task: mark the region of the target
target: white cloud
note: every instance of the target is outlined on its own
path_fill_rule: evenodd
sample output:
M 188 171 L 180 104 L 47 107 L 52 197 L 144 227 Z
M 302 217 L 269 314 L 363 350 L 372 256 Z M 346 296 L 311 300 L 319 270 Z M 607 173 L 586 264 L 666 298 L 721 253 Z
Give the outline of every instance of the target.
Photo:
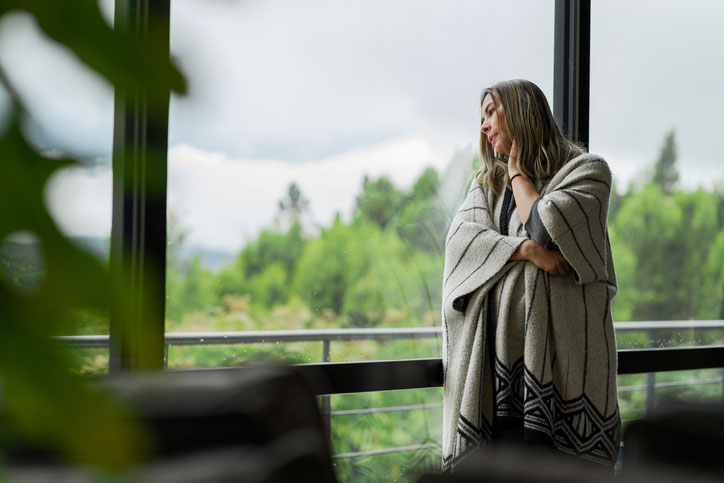
M 431 166 L 442 172 L 453 154 L 449 146 L 427 138 L 411 137 L 390 140 L 375 146 L 358 148 L 324 159 L 302 163 L 274 160 L 255 160 L 233 159 L 221 153 L 209 153 L 187 145 L 179 145 L 170 149 L 168 160 L 168 208 L 177 216 L 182 228 L 188 230 L 187 244 L 212 249 L 235 251 L 258 234 L 259 230 L 270 225 L 277 212 L 277 202 L 286 194 L 289 184 L 295 181 L 309 200 L 313 218 L 320 226 L 328 226 L 338 212 L 347 219 L 351 215 L 365 175 L 375 178 L 384 175 L 390 177 L 398 187 L 409 188 L 425 168 Z M 108 237 L 110 233 L 112 200 L 111 172 L 107 165 L 89 169 L 78 168 L 59 170 L 51 179 L 46 190 L 47 205 L 58 225 L 67 235 Z
M 475 140 L 479 116 L 478 97 L 482 88 L 510 76 L 535 79 L 547 93 L 552 93 L 553 1 L 532 0 L 501 2 L 457 2 L 397 0 L 391 3 L 383 0 L 226 2 L 186 1 L 172 4 L 171 49 L 189 73 L 190 95 L 185 99 L 171 99 L 171 144 L 190 144 L 208 150 L 219 150 L 238 157 L 272 157 L 298 161 L 318 159 L 361 145 L 375 144 L 389 138 L 407 136 L 445 137 L 452 145 L 464 145 Z M 525 41 L 510 33 L 511 24 L 524 33 Z
M 38 27 L 34 18 L 25 13 L 13 12 L 0 18 L 0 63 L 22 98 L 32 117 L 32 129 L 28 132 L 34 140 L 49 149 L 56 148 L 91 156 L 109 156 L 112 148 L 113 118 L 113 88 L 107 81 L 80 61 L 71 50 L 49 39 Z
M 349 212 L 365 171 L 375 176 L 385 170 L 400 184 L 409 183 L 429 159 L 437 167 L 449 159 L 453 146 L 477 145 L 479 90 L 499 80 L 521 76 L 537 82 L 552 102 L 554 1 L 529 0 L 452 2 L 407 0 L 224 1 L 188 0 L 172 2 L 171 48 L 187 73 L 191 89 L 189 98 L 172 100 L 170 113 L 169 204 L 193 231 L 190 242 L 216 247 L 237 247 L 273 217 L 277 202 L 291 181 L 297 181 L 310 199 L 319 223 L 326 223 L 336 210 Z M 718 25 L 724 11 L 724 2 L 704 1 L 610 0 L 592 2 L 591 150 L 606 157 L 622 187 L 653 163 L 666 131 L 676 128 L 681 178 L 686 186 L 710 186 L 724 178 L 724 164 L 717 143 L 724 118 L 724 63 L 717 61 L 724 32 Z M 110 157 L 114 98 L 110 86 L 67 51 L 44 38 L 29 16 L 8 13 L 0 24 L 0 61 L 30 105 L 35 122 L 62 148 Z M 48 205 L 68 233 L 108 236 L 112 209 L 108 161 L 104 169 L 58 172 L 47 191 Z M 107 19 L 112 18 L 112 0 L 101 1 Z
M 209 154 L 187 145 L 175 146 L 169 153 L 169 208 L 178 215 L 182 226 L 189 229 L 188 244 L 235 251 L 271 222 L 277 212 L 277 203 L 285 194 L 290 183 L 296 182 L 309 200 L 314 219 L 322 226 L 329 225 L 337 212 L 347 217 L 351 214 L 356 196 L 361 192 L 361 183 L 364 176 L 389 176 L 398 186 L 409 188 L 425 167 L 432 166 L 442 172 L 452 154 L 452 150 L 431 140 L 422 138 L 403 138 L 389 141 L 376 146 L 357 149 L 318 161 L 299 163 L 270 160 L 233 160 L 222 154 Z
M 106 165 L 90 169 L 85 168 L 68 168 L 59 170 L 51 176 L 45 190 L 45 199 L 48 210 L 62 231 L 70 236 L 91 236 L 105 238 L 110 237 L 111 225 L 112 201 L 112 174 L 110 168 Z

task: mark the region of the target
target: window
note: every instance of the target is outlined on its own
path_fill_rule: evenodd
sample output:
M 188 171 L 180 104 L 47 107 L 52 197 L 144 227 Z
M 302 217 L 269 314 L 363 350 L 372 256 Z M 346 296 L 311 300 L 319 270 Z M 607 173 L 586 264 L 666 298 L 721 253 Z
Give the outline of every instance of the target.
M 591 9 L 591 62 L 590 149 L 608 159 L 615 177 L 609 219 L 611 241 L 620 289 L 613 303 L 614 320 L 621 323 L 616 335 L 619 349 L 721 345 L 724 341 L 724 206 L 724 166 L 713 142 L 723 121 L 724 95 L 719 81 L 721 66 L 710 61 L 724 42 L 724 33 L 713 24 L 724 11 L 717 2 L 684 3 L 604 1 L 594 0 Z M 660 398 L 675 393 L 688 398 L 721 399 L 722 372 L 718 369 L 627 375 L 618 378 L 623 420 L 644 416 Z
M 307 2 L 218 3 L 187 1 L 171 5 L 171 51 L 188 74 L 190 96 L 172 99 L 169 127 L 169 239 L 166 332 L 205 332 L 204 343 L 224 338 L 207 332 L 305 330 L 302 339 L 279 344 L 279 332 L 264 337 L 266 344 L 169 346 L 169 368 L 233 365 L 269 357 L 296 362 L 440 357 L 439 332 L 413 338 L 368 333 L 373 331 L 439 327 L 443 243 L 449 221 L 463 199 L 477 153 L 480 94 L 483 88 L 511 74 L 534 79 L 552 95 L 553 2 L 520 2 L 502 5 L 460 2 Z M 524 34 L 519 40 L 500 42 L 512 23 Z M 338 341 L 343 331 L 359 329 L 359 340 Z M 325 331 L 311 341 L 310 330 Z

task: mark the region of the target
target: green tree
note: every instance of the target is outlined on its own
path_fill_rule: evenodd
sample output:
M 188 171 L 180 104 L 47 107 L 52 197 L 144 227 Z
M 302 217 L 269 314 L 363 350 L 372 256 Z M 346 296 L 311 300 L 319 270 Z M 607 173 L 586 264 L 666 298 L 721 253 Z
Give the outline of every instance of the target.
M 292 182 L 289 186 L 286 194 L 282 199 L 278 201 L 278 212 L 274 221 L 277 231 L 282 232 L 287 232 L 294 228 L 295 224 L 302 227 L 301 233 L 307 233 L 311 231 L 311 221 L 310 202 L 303 194 L 300 188 L 296 182 Z
M 679 238 L 683 223 L 683 214 L 681 208 L 672 197 L 667 197 L 657 185 L 650 184 L 642 190 L 630 196 L 621 207 L 611 229 L 611 240 L 617 243 L 612 245 L 614 260 L 618 259 L 623 244 L 626 251 L 631 253 L 635 262 L 627 267 L 617 266 L 617 272 L 619 276 L 619 292 L 613 304 L 632 305 L 630 315 L 635 320 L 668 320 L 685 318 L 678 287 L 684 282 L 682 278 L 685 253 L 685 243 Z
M 622 203 L 611 227 L 611 240 L 620 289 L 614 303 L 614 314 L 618 320 L 664 320 L 718 317 L 718 301 L 724 294 L 717 289 L 721 271 L 717 263 L 717 235 L 722 229 L 718 216 L 721 201 L 717 195 L 700 189 L 692 192 L 679 191 L 667 196 L 658 185 L 652 183 L 637 192 L 629 193 Z
M 293 283 L 294 291 L 315 311 L 330 309 L 340 315 L 343 306 L 346 293 L 352 283 L 363 275 L 369 265 L 365 255 L 365 243 L 376 231 L 375 227 L 367 223 L 359 223 L 353 226 L 345 226 L 338 217 L 330 228 L 323 230 L 320 237 L 307 243 L 300 259 Z
M 444 252 L 444 240 L 448 223 L 448 215 L 439 201 L 438 195 L 440 183 L 437 172 L 432 168 L 428 168 L 421 175 L 413 186 L 411 192 L 406 198 L 397 221 L 397 230 L 401 238 L 407 242 L 413 249 L 420 249 L 433 255 L 442 256 Z
M 188 228 L 183 225 L 179 216 L 174 212 L 169 209 L 167 219 L 167 250 L 166 254 L 167 264 L 167 270 L 180 270 L 184 269 L 183 264 L 183 260 L 181 254 L 181 249 L 185 242 L 188 235 Z
M 710 254 L 715 245 L 715 239 L 722 226 L 718 222 L 718 212 L 720 200 L 715 194 L 699 189 L 691 192 L 679 191 L 673 194 L 676 204 L 681 207 L 683 217 L 680 231 L 677 236 L 683 246 L 684 254 L 681 269 L 681 281 L 678 298 L 686 313 L 686 318 L 715 318 L 718 314 L 713 310 L 705 308 L 710 304 L 705 300 L 714 294 L 706 287 L 714 287 L 716 283 L 716 271 L 710 271 L 706 261 L 711 260 Z M 724 295 L 720 291 L 719 300 Z
M 704 281 L 702 285 L 703 290 L 702 303 L 703 304 L 701 318 L 724 319 L 724 228 L 723 226 L 714 240 L 702 273 Z
M 288 297 L 289 290 L 288 273 L 283 265 L 279 263 L 272 263 L 265 267 L 263 271 L 257 274 L 250 279 L 248 285 L 248 290 L 252 295 L 252 301 L 266 308 L 270 308 L 286 301 Z
M 185 314 L 206 309 L 216 304 L 217 298 L 216 278 L 214 274 L 201 266 L 200 256 L 196 255 L 192 260 L 186 272 L 172 271 L 167 276 L 167 294 L 166 315 L 169 320 L 180 322 Z
M 356 209 L 356 215 L 376 223 L 381 229 L 385 229 L 388 224 L 398 213 L 404 200 L 404 196 L 402 192 L 397 189 L 389 178 L 383 176 L 372 182 L 366 175 L 363 181 L 363 193 L 357 198 Z
M 368 272 L 359 279 L 353 282 L 344 297 L 343 308 L 344 313 L 349 317 L 351 325 L 357 327 L 369 327 L 376 326 L 383 317 L 385 312 L 385 300 L 380 286 L 376 279 Z
M 662 190 L 665 194 L 671 194 L 679 178 L 676 168 L 677 153 L 675 135 L 675 131 L 672 130 L 667 133 L 663 144 L 660 150 L 659 156 L 654 166 L 653 180 Z
M 216 291 L 217 295 L 217 300 L 222 300 L 225 295 L 232 294 L 241 294 L 248 291 L 248 284 L 245 275 L 246 272 L 243 266 L 243 260 L 238 256 L 235 262 L 221 269 L 218 274 L 217 279 Z
M 268 230 L 262 231 L 257 240 L 247 245 L 242 251 L 239 256 L 245 277 L 249 278 L 261 272 L 268 266 L 274 263 L 279 263 L 284 269 L 290 281 L 293 276 L 297 263 L 304 249 L 305 241 L 302 235 L 302 226 L 298 223 L 294 223 L 286 234 Z
M 309 200 L 303 196 L 301 190 L 295 181 L 289 185 L 287 192 L 287 197 L 278 202 L 278 207 L 280 212 L 290 212 L 295 220 L 298 220 L 302 213 L 309 209 Z

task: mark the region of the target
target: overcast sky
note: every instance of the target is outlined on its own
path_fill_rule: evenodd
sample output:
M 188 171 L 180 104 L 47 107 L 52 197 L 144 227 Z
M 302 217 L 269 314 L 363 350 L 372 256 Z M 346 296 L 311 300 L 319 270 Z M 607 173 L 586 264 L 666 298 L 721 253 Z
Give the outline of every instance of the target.
M 482 1 L 358 0 L 332 1 L 260 0 L 256 1 L 178 0 L 172 1 L 171 50 L 189 79 L 190 95 L 184 99 L 172 98 L 169 132 L 169 205 L 189 231 L 189 244 L 234 251 L 273 218 L 276 203 L 290 181 L 297 181 L 310 199 L 316 220 L 325 225 L 336 211 L 349 212 L 364 174 L 387 174 L 406 187 L 429 164 L 443 171 L 454 152 L 472 151 L 477 142 L 480 91 L 494 82 L 510 78 L 527 78 L 538 84 L 552 101 L 553 51 L 553 0 Z M 593 0 L 592 4 L 591 149 L 607 158 L 621 186 L 639 178 L 655 158 L 666 131 L 676 129 L 681 176 L 688 187 L 724 179 L 724 156 L 715 147 L 724 123 L 724 64 L 720 61 L 724 44 L 724 3 L 715 0 L 671 1 Z M 112 139 L 112 89 L 99 78 L 81 67 L 68 53 L 44 40 L 29 18 L 14 14 L 0 23 L 0 60 L 22 92 L 38 124 L 28 130 L 37 142 L 99 160 L 100 166 L 82 173 L 62 173 L 54 178 L 47 194 L 51 210 L 67 233 L 106 236 L 110 229 L 110 175 L 108 170 Z M 111 3 L 103 1 L 104 9 L 111 18 Z

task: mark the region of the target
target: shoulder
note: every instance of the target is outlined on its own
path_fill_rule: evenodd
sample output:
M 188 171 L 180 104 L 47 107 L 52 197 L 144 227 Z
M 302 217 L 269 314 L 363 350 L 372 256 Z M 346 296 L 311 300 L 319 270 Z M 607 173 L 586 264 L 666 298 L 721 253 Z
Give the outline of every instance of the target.
M 592 173 L 604 177 L 611 178 L 611 171 L 608 163 L 602 156 L 591 153 L 583 153 L 569 161 L 573 169 Z
M 505 191 L 505 185 L 501 178 L 498 183 L 498 195 L 495 194 L 495 190 L 484 181 L 483 173 L 480 169 L 473 177 L 468 193 L 468 197 L 472 194 L 479 196 L 488 201 L 494 200 Z
M 559 181 L 564 179 L 577 178 L 590 178 L 604 182 L 610 186 L 612 178 L 612 173 L 608 163 L 602 156 L 590 153 L 583 153 L 568 161 L 553 178 Z

